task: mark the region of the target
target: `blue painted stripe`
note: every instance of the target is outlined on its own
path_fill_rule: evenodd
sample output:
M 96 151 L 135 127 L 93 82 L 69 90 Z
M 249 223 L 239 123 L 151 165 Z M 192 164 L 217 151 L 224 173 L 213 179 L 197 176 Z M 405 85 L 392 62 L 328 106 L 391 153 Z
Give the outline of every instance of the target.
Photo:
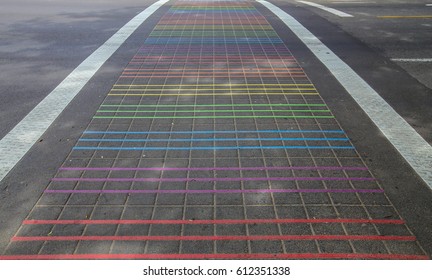
M 222 146 L 200 147 L 95 147 L 77 146 L 72 149 L 75 150 L 115 150 L 119 151 L 124 150 L 145 150 L 149 151 L 168 150 L 237 150 L 260 149 L 345 149 L 352 150 L 355 148 L 352 146 L 225 146 L 227 147 Z
M 150 132 L 142 131 L 84 131 L 83 134 L 140 134 L 144 135 L 151 134 L 227 134 L 250 133 L 327 133 L 344 134 L 344 131 L 340 130 L 237 130 L 209 130 L 205 131 L 154 131 Z
M 100 139 L 82 138 L 77 141 L 84 142 L 207 142 L 230 141 L 349 141 L 349 138 L 201 138 L 193 139 L 188 138 L 182 139 L 183 138 L 177 139 Z

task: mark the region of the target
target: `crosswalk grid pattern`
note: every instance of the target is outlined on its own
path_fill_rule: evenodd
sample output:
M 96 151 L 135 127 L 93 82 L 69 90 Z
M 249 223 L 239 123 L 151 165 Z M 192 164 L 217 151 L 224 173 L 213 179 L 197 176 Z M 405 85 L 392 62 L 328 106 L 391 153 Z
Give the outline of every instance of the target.
M 174 2 L 121 74 L 80 139 L 12 240 L 4 254 L 18 258 L 63 259 L 104 259 L 108 258 L 171 259 L 302 258 L 335 259 L 427 259 L 413 235 L 399 215 L 306 74 L 267 20 L 250 1 L 179 1 Z

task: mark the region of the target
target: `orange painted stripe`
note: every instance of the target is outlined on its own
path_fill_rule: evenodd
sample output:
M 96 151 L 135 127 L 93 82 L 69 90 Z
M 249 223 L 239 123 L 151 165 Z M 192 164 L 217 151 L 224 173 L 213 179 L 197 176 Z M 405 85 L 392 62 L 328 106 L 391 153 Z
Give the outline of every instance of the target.
M 375 220 L 365 219 L 251 219 L 247 220 L 231 219 L 223 219 L 221 220 L 27 220 L 23 221 L 23 225 L 33 225 L 56 224 L 258 224 L 273 223 L 277 224 L 286 223 L 348 223 L 373 224 L 405 224 L 404 220 L 390 219 L 379 219 Z
M 15 242 L 24 241 L 22 242 L 32 241 L 231 241 L 276 240 L 346 240 L 389 241 L 414 241 L 417 239 L 413 236 L 392 236 L 370 235 L 261 235 L 239 236 L 187 236 L 168 235 L 164 236 L 15 236 L 10 240 Z

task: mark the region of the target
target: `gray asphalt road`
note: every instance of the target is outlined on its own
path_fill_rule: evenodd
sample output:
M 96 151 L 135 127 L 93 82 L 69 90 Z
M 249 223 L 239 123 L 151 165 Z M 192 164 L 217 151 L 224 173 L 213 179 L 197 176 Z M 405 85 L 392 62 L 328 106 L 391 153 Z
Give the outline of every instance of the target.
M 143 10 L 151 1 L 130 0 L 126 1 L 103 0 L 97 1 L 43 0 L 31 1 L 23 0 L 13 1 L 6 0 L 1 2 L 0 17 L 0 132 L 1 138 L 9 131 L 68 75 L 69 73 L 135 15 Z M 111 70 L 105 68 L 105 72 Z
M 325 19 L 366 45 L 387 60 L 380 66 L 385 72 L 385 67 L 396 63 L 401 69 L 397 71 L 405 71 L 424 85 L 426 88 L 407 86 L 399 81 L 391 74 L 385 79 L 375 73 L 369 73 L 372 79 L 376 78 L 376 87 L 382 88 L 381 95 L 406 119 L 428 142 L 432 144 L 432 115 L 430 108 L 432 100 L 432 6 L 427 6 L 431 1 L 425 0 L 407 1 L 393 0 L 389 1 L 371 0 L 358 1 L 352 0 L 339 1 L 335 0 L 317 0 L 312 2 L 347 13 L 354 17 L 341 17 L 324 10 L 294 1 L 289 2 L 300 7 L 307 9 L 318 16 Z M 346 60 L 360 58 L 356 64 L 362 64 L 361 57 L 347 48 Z M 322 33 L 321 37 L 326 40 L 326 36 Z M 369 75 L 365 71 L 364 75 Z
M 342 18 L 325 11 L 299 3 L 298 4 L 309 9 L 320 16 L 322 16 L 353 36 L 364 42 L 389 59 L 394 61 L 421 82 L 432 89 L 432 39 L 432 6 L 428 5 L 432 2 L 427 0 L 405 1 L 400 1 L 392 0 L 388 1 L 380 0 L 346 0 L 342 1 L 334 0 L 314 0 L 313 2 L 351 14 L 353 18 Z M 298 1 L 291 1 L 294 3 Z

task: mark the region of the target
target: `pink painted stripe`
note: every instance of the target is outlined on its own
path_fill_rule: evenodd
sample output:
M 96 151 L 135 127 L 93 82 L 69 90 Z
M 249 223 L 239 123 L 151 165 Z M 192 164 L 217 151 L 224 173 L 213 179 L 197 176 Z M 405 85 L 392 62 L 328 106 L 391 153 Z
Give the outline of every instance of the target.
M 168 167 L 130 167 L 66 167 L 62 167 L 58 169 L 61 171 L 253 171 L 276 170 L 311 170 L 334 171 L 340 170 L 355 171 L 366 171 L 369 169 L 365 167 L 348 167 L 326 166 L 315 167 L 313 166 L 304 166 L 294 167 L 291 166 L 287 167 L 198 167 L 194 168 Z
M 44 241 L 245 241 L 247 240 L 251 241 L 256 240 L 357 240 L 380 241 L 414 241 L 416 240 L 415 236 L 393 236 L 371 235 L 261 235 L 239 236 L 235 235 L 219 236 L 203 236 L 199 235 L 189 236 L 166 235 L 164 236 L 15 236 L 10 241 L 19 242 Z
M 384 191 L 380 189 L 258 189 L 236 190 L 229 190 L 225 189 L 221 190 L 190 190 L 192 189 L 184 190 L 115 190 L 109 189 L 111 190 L 44 190 L 45 193 L 57 194 L 61 193 L 66 194 L 70 193 L 93 194 L 153 194 L 157 193 L 164 194 L 213 194 L 222 193 L 226 194 L 233 193 L 384 193 Z
M 208 182 L 221 181 L 225 182 L 238 181 L 374 181 L 374 178 L 358 177 L 352 177 L 348 178 L 344 177 L 236 177 L 214 178 L 187 178 L 183 177 L 181 178 L 53 178 L 52 181 L 61 182 L 73 181 L 86 182 Z
M 241 254 L 56 254 L 34 255 L 6 255 L 0 256 L 0 260 L 79 260 L 102 259 L 372 259 L 395 260 L 429 260 L 429 256 L 423 255 L 395 254 L 374 254 L 340 253 L 302 253 L 280 254 L 271 254 L 259 253 L 251 254 L 243 253 Z
M 382 224 L 405 224 L 404 220 L 394 219 L 318 219 L 249 219 L 245 220 L 233 219 L 221 219 L 217 220 L 24 220 L 23 225 L 35 225 L 58 224 L 66 225 L 67 224 L 184 224 L 188 225 L 203 224 L 264 224 L 268 223 L 275 224 L 287 224 L 294 223 L 292 224 L 303 223 L 337 223 Z

